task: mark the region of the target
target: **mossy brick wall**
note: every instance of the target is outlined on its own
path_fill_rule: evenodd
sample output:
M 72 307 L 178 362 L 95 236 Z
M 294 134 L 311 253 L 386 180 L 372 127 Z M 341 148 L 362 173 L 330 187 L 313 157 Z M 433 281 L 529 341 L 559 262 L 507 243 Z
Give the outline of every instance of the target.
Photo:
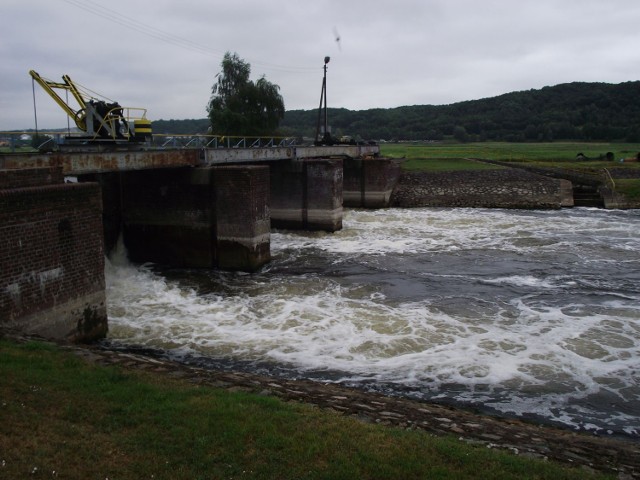
M 0 170 L 0 190 L 4 189 L 15 188 L 38 186 L 63 183 L 64 179 L 63 174 L 62 167 L 46 167 L 42 168 L 14 169 L 6 169 Z
M 79 341 L 90 340 L 104 336 L 107 330 L 107 320 L 105 298 L 104 259 L 101 212 L 102 208 L 99 185 L 93 183 L 75 184 L 52 183 L 43 185 L 0 189 L 0 322 L 7 326 L 48 337 Z M 3 173 L 4 177 L 27 178 L 29 174 Z M 12 185 L 29 184 L 39 180 L 25 181 L 13 181 Z

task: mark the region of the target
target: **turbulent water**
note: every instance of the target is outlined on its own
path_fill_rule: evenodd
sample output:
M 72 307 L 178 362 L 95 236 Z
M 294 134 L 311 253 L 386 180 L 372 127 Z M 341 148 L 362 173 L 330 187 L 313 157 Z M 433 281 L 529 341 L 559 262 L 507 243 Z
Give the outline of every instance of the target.
M 465 405 L 500 414 L 522 416 L 606 434 L 640 437 L 640 211 L 611 211 L 579 208 L 556 211 L 522 211 L 473 209 L 346 210 L 342 230 L 336 233 L 272 232 L 271 241 L 272 262 L 257 274 L 165 269 L 150 265 L 134 266 L 116 257 L 107 262 L 109 342 L 155 349 L 191 362 L 341 383 L 428 400 Z

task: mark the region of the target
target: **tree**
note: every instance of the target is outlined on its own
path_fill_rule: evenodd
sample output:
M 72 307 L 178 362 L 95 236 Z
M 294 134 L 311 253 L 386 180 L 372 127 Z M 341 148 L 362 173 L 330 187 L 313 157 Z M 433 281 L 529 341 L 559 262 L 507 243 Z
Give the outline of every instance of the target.
M 212 94 L 207 109 L 212 130 L 215 134 L 251 136 L 272 135 L 277 129 L 280 121 L 284 116 L 285 110 L 283 99 L 279 92 L 279 86 L 270 82 L 263 76 L 255 82 L 249 80 L 251 69 L 250 64 L 239 58 L 236 53 L 226 52 L 221 63 L 222 71 L 216 75 L 217 81 L 212 88 Z
M 464 142 L 463 143 L 468 141 L 468 134 L 464 126 L 455 126 L 453 133 L 454 138 L 460 142 Z

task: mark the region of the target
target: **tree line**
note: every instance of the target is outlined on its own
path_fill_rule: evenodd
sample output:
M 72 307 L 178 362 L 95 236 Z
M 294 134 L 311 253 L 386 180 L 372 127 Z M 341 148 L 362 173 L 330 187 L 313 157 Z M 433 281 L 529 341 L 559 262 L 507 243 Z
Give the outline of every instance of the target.
M 211 89 L 211 96 L 207 105 L 208 119 L 172 120 L 156 120 L 153 127 L 155 134 L 203 134 L 207 133 L 230 136 L 269 136 L 275 134 L 285 112 L 284 101 L 279 91 L 279 86 L 268 81 L 263 74 L 257 81 L 250 80 L 251 70 L 250 64 L 239 57 L 237 53 L 226 52 L 221 63 L 221 70 L 216 76 L 216 80 Z
M 461 142 L 472 141 L 547 141 L 560 140 L 640 142 L 640 81 L 615 84 L 575 82 L 525 91 L 514 92 L 494 97 L 445 105 L 416 105 L 385 109 L 351 110 L 340 108 L 328 108 L 328 115 L 333 137 L 349 136 L 357 140 L 401 140 L 434 141 L 453 138 Z M 250 66 L 236 55 L 227 54 L 222 64 L 222 71 L 212 89 L 212 96 L 207 107 L 209 118 L 184 120 L 156 120 L 153 125 L 154 133 L 179 134 L 273 135 L 315 138 L 318 110 L 286 110 L 278 86 L 270 83 L 263 77 L 255 82 L 249 80 Z
M 347 135 L 364 140 L 419 140 L 436 141 L 452 137 L 459 141 L 550 141 L 557 140 L 608 141 L 621 140 L 632 142 L 640 142 L 640 81 L 617 84 L 593 83 L 569 83 L 540 89 L 509 93 L 495 97 L 440 106 L 426 105 L 408 106 L 386 109 L 374 109 L 355 111 L 344 109 L 329 109 L 328 115 L 334 136 Z M 281 130 L 285 135 L 314 136 L 317 111 L 294 110 L 287 111 L 280 125 Z

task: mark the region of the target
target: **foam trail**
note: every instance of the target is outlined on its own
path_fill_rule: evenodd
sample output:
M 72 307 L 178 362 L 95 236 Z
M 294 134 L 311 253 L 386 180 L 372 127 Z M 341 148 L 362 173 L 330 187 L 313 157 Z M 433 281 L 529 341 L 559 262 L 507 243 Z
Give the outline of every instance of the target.
M 149 265 L 133 266 L 113 258 L 106 266 L 111 341 L 164 349 L 183 358 L 199 358 L 233 366 L 355 384 L 419 397 L 466 403 L 515 415 L 534 416 L 578 428 L 640 436 L 640 388 L 638 384 L 640 349 L 640 238 L 640 213 L 579 209 L 545 212 L 451 209 L 346 211 L 343 230 L 334 234 L 279 231 L 272 233 L 272 263 L 257 274 L 168 270 Z

